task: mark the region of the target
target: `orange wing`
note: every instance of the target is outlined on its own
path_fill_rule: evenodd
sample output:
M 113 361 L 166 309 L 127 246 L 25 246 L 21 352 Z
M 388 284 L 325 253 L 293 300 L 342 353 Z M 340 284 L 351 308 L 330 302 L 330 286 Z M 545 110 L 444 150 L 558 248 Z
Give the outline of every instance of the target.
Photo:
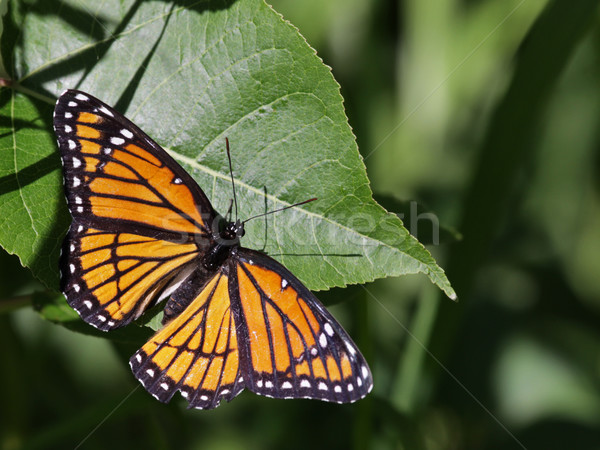
M 372 377 L 366 361 L 343 328 L 302 283 L 280 264 L 262 253 L 243 248 L 239 248 L 235 263 L 230 270 L 232 279 L 231 288 L 233 310 L 239 310 L 238 333 L 240 344 L 240 358 L 249 369 L 244 374 L 245 383 L 249 389 L 258 394 L 278 398 L 309 398 L 342 403 L 353 402 L 365 396 L 372 389 Z
M 172 296 L 169 303 L 182 305 L 183 310 L 154 335 L 130 360 L 133 373 L 153 396 L 163 402 L 168 402 L 178 390 L 192 408 L 211 409 L 219 405 L 222 399 L 230 401 L 246 387 L 257 394 L 278 398 L 308 398 L 345 403 L 355 401 L 365 396 L 372 388 L 372 377 L 366 361 L 345 331 L 308 290 L 288 271 L 272 259 L 258 252 L 240 248 L 233 252 L 228 262 L 206 282 L 201 271 L 194 273 Z
M 237 333 L 228 290 L 228 275 L 220 272 L 208 281 L 193 298 L 189 306 L 152 337 L 130 360 L 130 365 L 134 374 L 151 394 L 160 401 L 168 402 L 177 390 L 189 402 L 189 406 L 201 409 L 209 409 L 217 407 L 223 398 L 229 402 L 244 389 L 244 381 L 240 365 Z M 186 295 L 201 279 L 192 277 L 174 295 Z
M 174 286 L 188 275 L 193 268 L 193 260 L 198 254 L 198 248 L 194 243 L 182 244 L 169 242 L 129 233 L 119 233 L 97 230 L 74 222 L 67 235 L 61 258 L 61 287 L 70 305 L 77 310 L 83 320 L 104 331 L 125 325 L 140 316 L 146 308 L 150 305 L 170 286 Z
M 129 120 L 107 105 L 86 93 L 69 90 L 58 99 L 55 110 L 54 125 L 63 162 L 65 178 L 65 188 L 69 209 L 75 221 L 98 229 L 125 231 L 170 240 L 185 241 L 195 235 L 208 236 L 216 214 L 209 201 L 193 179 L 159 146 Z
M 61 259 L 61 287 L 70 305 L 77 310 L 85 321 L 102 330 L 107 330 L 124 325 L 135 319 L 167 289 L 185 278 L 192 271 L 186 269 L 211 238 L 211 226 L 216 214 L 204 194 L 192 178 L 161 148 L 136 126 L 114 109 L 86 93 L 68 90 L 57 100 L 54 116 L 54 124 L 63 163 L 65 191 L 73 221 L 63 244 Z

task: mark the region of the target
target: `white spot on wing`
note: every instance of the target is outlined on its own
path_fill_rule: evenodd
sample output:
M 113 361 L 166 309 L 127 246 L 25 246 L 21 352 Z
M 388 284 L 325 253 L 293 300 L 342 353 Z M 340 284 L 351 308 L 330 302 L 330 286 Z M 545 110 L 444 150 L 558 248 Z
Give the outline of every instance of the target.
M 312 387 L 311 386 L 311 384 L 309 380 L 305 379 L 303 379 L 302 381 L 301 379 L 300 386 L 306 388 Z
M 71 133 L 73 129 L 72 128 L 72 127 L 68 125 L 64 125 L 64 131 L 67 133 Z
M 352 384 L 348 384 L 347 387 L 348 392 L 352 392 L 354 388 Z
M 203 401 L 207 401 L 209 399 L 208 396 L 204 395 L 203 395 L 199 398 Z
M 77 196 L 75 198 L 75 203 L 78 204 L 82 204 L 82 200 L 81 197 Z
M 187 391 L 181 391 L 181 396 L 187 399 L 189 394 L 188 393 Z
M 83 101 L 87 101 L 90 99 L 86 95 L 79 93 L 74 97 L 77 99 Z
M 76 147 L 76 143 L 72 140 L 69 139 L 68 141 L 68 145 L 70 150 L 74 150 Z M 76 167 L 78 167 L 77 165 Z
M 154 375 L 154 371 L 153 369 L 150 369 L 146 370 L 146 373 L 151 377 L 155 376 Z
M 288 381 L 286 381 L 280 386 L 284 389 L 290 389 L 292 388 L 292 384 Z
M 110 140 L 111 143 L 115 145 L 121 145 L 126 141 L 122 138 L 118 137 L 111 137 Z
M 76 102 L 72 101 L 71 100 L 68 104 L 69 107 L 76 107 L 79 105 Z
M 74 273 L 75 271 L 75 266 L 74 264 L 70 264 L 69 267 L 71 273 Z
M 323 382 L 319 382 L 318 387 L 319 390 L 328 390 L 328 386 Z
M 269 389 L 271 389 L 273 387 L 273 383 L 270 381 L 266 381 L 265 383 L 265 387 Z
M 142 358 L 140 354 L 136 354 L 136 359 L 139 364 L 140 362 L 141 364 Z
M 92 307 L 92 303 L 88 300 L 86 300 L 83 302 L 85 306 L 89 309 L 93 308 Z
M 78 177 L 74 177 L 73 180 L 73 187 L 78 187 L 81 183 L 80 179 Z
M 133 137 L 133 133 L 129 130 L 127 129 L 123 129 L 119 131 L 121 132 L 120 133 L 127 138 L 130 139 Z
M 311 350 L 311 355 L 313 356 L 317 356 L 318 354 L 318 349 L 316 347 L 312 347 Z
M 333 336 L 334 332 L 333 329 L 329 323 L 325 323 L 324 327 L 325 331 L 329 336 Z
M 327 339 L 324 333 L 321 333 L 319 337 L 319 343 L 321 347 L 325 348 L 327 345 Z
M 72 113 L 68 112 L 65 112 L 64 117 L 68 119 L 72 118 L 73 117 Z
M 100 315 L 97 315 L 97 319 L 101 321 L 101 322 L 105 322 L 107 320 L 104 316 Z
M 282 290 L 286 288 L 288 284 L 288 281 L 287 280 L 282 278 L 281 285 Z
M 80 286 L 77 284 L 75 284 L 72 286 L 75 291 L 76 292 L 80 292 Z
M 163 383 L 160 384 L 161 388 L 166 391 L 167 389 L 168 391 L 169 386 L 168 384 L 163 382 Z
M 105 114 L 111 117 L 114 117 L 113 113 L 108 109 L 104 106 L 102 106 L 98 109 L 101 111 Z
M 366 366 L 363 365 L 361 368 L 362 372 L 363 378 L 368 378 L 369 372 Z
M 355 348 L 354 347 L 350 342 L 346 341 L 345 343 L 347 348 L 349 351 L 353 356 L 357 353 Z
M 340 393 L 342 390 L 341 386 L 337 385 L 334 387 L 334 391 L 337 393 Z
M 73 159 L 72 157 L 73 167 L 76 168 L 77 168 L 81 166 L 81 162 L 78 158 L 74 157 Z
M 263 384 L 263 381 L 262 380 L 258 380 L 256 384 L 258 386 L 256 387 L 262 388 Z

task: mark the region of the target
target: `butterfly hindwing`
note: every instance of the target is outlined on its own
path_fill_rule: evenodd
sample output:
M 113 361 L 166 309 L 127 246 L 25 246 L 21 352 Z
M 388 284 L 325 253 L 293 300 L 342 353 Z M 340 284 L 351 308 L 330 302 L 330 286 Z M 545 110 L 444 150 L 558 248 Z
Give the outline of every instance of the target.
M 243 248 L 239 248 L 231 263 L 230 293 L 235 310 L 240 315 L 237 326 L 240 343 L 240 358 L 247 361 L 247 371 L 244 375 L 245 383 L 249 389 L 258 394 L 278 398 L 309 398 L 342 403 L 352 402 L 365 396 L 372 389 L 372 377 L 366 361 L 343 328 L 304 285 L 284 267 L 263 253 Z
M 129 361 L 134 374 L 151 394 L 160 401 L 168 402 L 178 390 L 188 402 L 190 407 L 205 409 L 215 408 L 223 399 L 229 401 L 243 390 L 244 384 L 239 357 L 238 338 L 230 301 L 227 274 L 220 271 L 205 283 L 192 276 L 187 284 L 193 286 L 202 285 L 201 289 L 184 310 L 154 335 Z M 174 296 L 189 293 L 184 285 Z
M 107 330 L 123 326 L 140 316 L 164 289 L 189 272 L 193 260 L 198 254 L 198 247 L 193 243 L 179 244 L 130 233 L 104 231 L 91 228 L 74 220 L 65 239 L 61 256 L 61 289 L 71 307 L 78 311 L 83 320 L 102 330 Z

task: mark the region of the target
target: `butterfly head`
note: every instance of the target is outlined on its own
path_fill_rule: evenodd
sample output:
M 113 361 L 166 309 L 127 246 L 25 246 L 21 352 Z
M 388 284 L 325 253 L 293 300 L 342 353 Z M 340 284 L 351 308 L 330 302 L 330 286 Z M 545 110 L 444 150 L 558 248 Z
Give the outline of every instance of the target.
M 240 240 L 245 234 L 244 222 L 240 221 L 241 220 L 229 221 L 224 217 L 219 215 L 216 220 L 216 225 L 213 229 L 213 246 L 228 248 L 234 247 L 240 245 Z
M 239 244 L 240 238 L 245 235 L 244 223 L 238 219 L 235 221 L 227 221 L 223 220 L 220 227 L 219 232 L 219 237 L 218 239 L 222 244 L 231 246 Z
M 218 226 L 214 229 L 212 240 L 205 254 L 202 258 L 202 265 L 208 270 L 214 270 L 223 264 L 235 248 L 239 247 L 241 238 L 245 234 L 244 223 L 239 220 L 234 222 L 228 221 L 220 215 L 217 219 Z

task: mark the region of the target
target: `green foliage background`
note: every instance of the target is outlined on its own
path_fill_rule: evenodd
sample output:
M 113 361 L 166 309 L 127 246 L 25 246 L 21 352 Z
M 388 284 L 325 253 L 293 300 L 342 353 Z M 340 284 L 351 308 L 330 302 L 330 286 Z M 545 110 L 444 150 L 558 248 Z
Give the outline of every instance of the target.
M 600 83 L 598 1 L 581 0 L 575 9 L 569 1 L 444 0 L 439 2 L 364 0 L 276 0 L 270 4 L 292 23 L 331 68 L 341 88 L 345 106 L 377 200 L 391 212 L 411 211 L 405 202 L 414 199 L 436 215 L 404 215 L 406 229 L 423 240 L 445 270 L 461 301 L 453 303 L 423 276 L 393 278 L 318 294 L 361 346 L 374 371 L 374 393 L 356 404 L 343 406 L 307 401 L 274 401 L 246 393 L 213 411 L 186 411 L 183 402 L 161 405 L 139 388 L 125 362 L 144 337 L 127 331 L 108 340 L 69 331 L 68 311 L 60 301 L 51 301 L 16 258 L 3 252 L 0 257 L 0 347 L 2 351 L 0 444 L 2 448 L 75 448 L 83 441 L 81 448 L 404 448 L 413 449 L 596 448 L 600 439 L 600 251 L 599 152 Z M 37 181 L 56 168 L 52 157 L 28 160 L 52 147 L 46 125 L 49 100 L 63 89 L 32 76 L 13 103 L 24 116 L 6 115 L 8 89 L 3 89 L 1 126 L 23 132 L 25 175 Z M 23 238 L 19 207 L 3 202 L 1 221 L 5 243 L 17 255 L 51 255 L 56 246 Z M 74 13 L 59 2 L 28 1 L 19 12 L 41 22 Z M 38 196 L 33 221 L 45 225 L 35 233 L 48 236 L 66 225 L 51 216 L 52 200 Z M 376 277 L 349 272 L 342 281 L 322 280 L 321 286 L 300 261 L 295 269 L 314 287 L 342 285 Z M 21 36 L 17 44 L 31 56 L 57 47 Z M 55 271 L 48 259 L 34 257 L 28 265 L 37 274 Z M 156 107 L 147 109 L 158 117 L 132 116 L 144 128 L 166 112 Z M 138 58 L 144 60 L 161 28 L 157 23 Z M 9 176 L 0 178 L 0 192 L 27 192 L 15 188 Z M 439 246 L 431 229 L 437 219 L 444 227 Z M 118 12 L 98 10 L 98 17 L 110 24 Z M 153 130 L 158 141 L 169 139 L 169 127 Z M 121 100 L 118 85 L 102 99 Z M 218 154 L 203 161 L 216 171 Z M 224 2 L 222 8 L 233 8 L 247 2 Z M 76 81 L 57 77 L 65 88 Z M 2 159 L 0 166 L 5 172 L 12 162 Z M 67 47 L 76 36 L 62 36 Z M 66 68 L 50 66 L 53 76 Z M 135 111 L 136 98 L 133 92 L 128 99 Z M 380 277 L 395 269 L 382 267 Z M 43 309 L 44 320 L 31 306 Z M 405 267 L 397 273 L 417 272 Z M 6 62 L 5 33 L 2 50 Z

